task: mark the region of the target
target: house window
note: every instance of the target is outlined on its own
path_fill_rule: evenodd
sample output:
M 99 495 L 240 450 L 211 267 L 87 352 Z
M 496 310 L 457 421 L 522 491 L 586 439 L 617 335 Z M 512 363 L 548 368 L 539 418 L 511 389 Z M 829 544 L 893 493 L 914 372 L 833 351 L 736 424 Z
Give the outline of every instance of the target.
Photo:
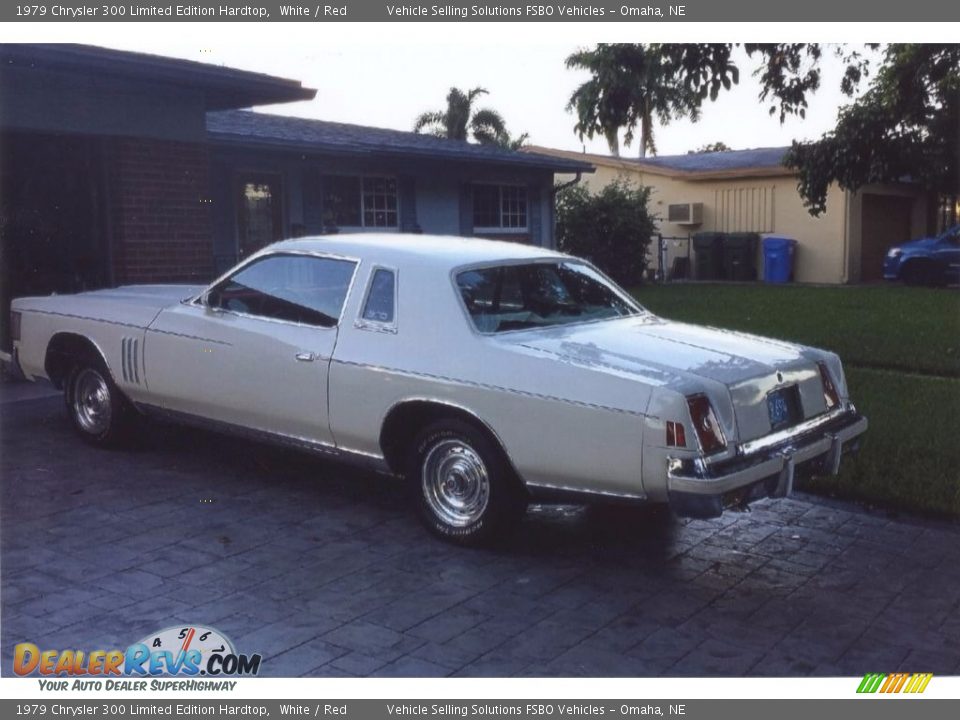
M 383 177 L 343 176 L 327 176 L 324 180 L 324 224 L 344 228 L 398 228 L 398 207 L 397 184 L 395 179 Z
M 525 187 L 510 185 L 491 185 L 479 184 L 474 186 L 474 216 L 473 221 L 474 229 L 480 231 L 526 231 L 528 226 L 527 215 L 527 193 Z

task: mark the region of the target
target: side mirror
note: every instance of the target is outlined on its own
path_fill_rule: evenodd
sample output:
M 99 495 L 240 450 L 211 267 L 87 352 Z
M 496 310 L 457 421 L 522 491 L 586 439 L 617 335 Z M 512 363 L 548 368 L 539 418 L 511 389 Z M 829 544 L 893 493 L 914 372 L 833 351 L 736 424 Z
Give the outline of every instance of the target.
M 200 303 L 208 312 L 217 313 L 222 312 L 222 308 L 211 303 L 211 290 L 206 290 L 200 297 Z

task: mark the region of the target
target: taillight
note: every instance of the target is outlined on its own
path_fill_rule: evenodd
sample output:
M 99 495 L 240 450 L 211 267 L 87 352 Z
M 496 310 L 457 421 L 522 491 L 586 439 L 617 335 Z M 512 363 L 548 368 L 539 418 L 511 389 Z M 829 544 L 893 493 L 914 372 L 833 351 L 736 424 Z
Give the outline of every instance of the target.
M 21 334 L 21 312 L 11 311 L 11 320 L 10 327 L 11 339 L 14 341 L 19 341 Z
M 667 421 L 666 426 L 666 445 L 669 447 L 686 447 L 685 428 L 681 422 Z
M 707 454 L 723 449 L 726 444 L 721 428 L 708 398 L 703 395 L 696 395 L 687 398 L 688 405 L 694 429 L 697 435 L 702 451 Z
M 825 403 L 828 410 L 832 409 L 840 404 L 840 401 L 838 393 L 825 363 L 818 361 L 818 366 L 822 381 Z

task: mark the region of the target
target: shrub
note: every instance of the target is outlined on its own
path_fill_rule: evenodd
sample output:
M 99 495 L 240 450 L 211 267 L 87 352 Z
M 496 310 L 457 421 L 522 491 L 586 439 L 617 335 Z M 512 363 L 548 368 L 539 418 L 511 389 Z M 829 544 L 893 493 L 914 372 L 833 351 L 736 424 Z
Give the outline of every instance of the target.
M 636 186 L 624 181 L 618 181 L 606 186 L 596 194 L 590 194 L 583 185 L 574 185 L 559 192 L 557 198 L 557 232 L 558 246 L 562 251 L 588 259 L 621 285 L 629 286 L 641 283 L 647 264 L 647 249 L 656 230 L 655 219 L 647 210 L 650 188 Z

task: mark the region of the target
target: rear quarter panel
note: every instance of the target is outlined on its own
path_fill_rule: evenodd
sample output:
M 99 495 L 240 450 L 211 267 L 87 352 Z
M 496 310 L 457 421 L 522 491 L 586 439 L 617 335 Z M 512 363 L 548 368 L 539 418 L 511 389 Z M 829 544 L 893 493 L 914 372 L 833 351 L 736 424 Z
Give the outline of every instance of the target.
M 356 327 L 368 269 L 361 266 L 359 287 L 348 303 L 330 370 L 329 400 L 332 432 L 338 446 L 349 451 L 380 456 L 379 435 L 384 419 L 393 407 L 408 400 L 431 400 L 465 409 L 490 428 L 501 442 L 515 468 L 527 483 L 589 489 L 593 491 L 643 496 L 641 470 L 643 415 L 651 389 L 633 379 L 612 377 L 535 353 L 524 354 L 504 349 L 495 339 L 474 333 L 447 274 L 413 267 L 398 272 L 398 308 L 396 333 L 378 332 Z

